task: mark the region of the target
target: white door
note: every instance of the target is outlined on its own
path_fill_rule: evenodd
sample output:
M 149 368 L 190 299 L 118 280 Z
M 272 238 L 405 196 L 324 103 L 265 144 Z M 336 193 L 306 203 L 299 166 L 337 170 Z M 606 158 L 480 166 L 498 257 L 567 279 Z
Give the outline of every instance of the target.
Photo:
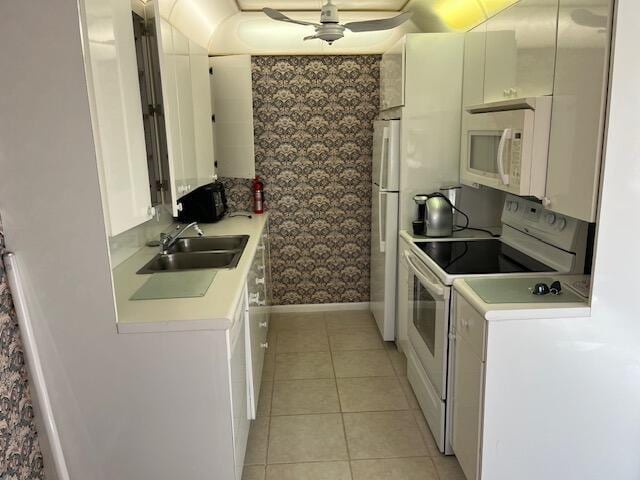
M 387 341 L 395 341 L 396 285 L 396 264 L 397 248 L 398 194 L 381 191 L 379 187 L 373 184 L 372 211 L 371 251 L 370 274 L 370 308 L 383 338 Z

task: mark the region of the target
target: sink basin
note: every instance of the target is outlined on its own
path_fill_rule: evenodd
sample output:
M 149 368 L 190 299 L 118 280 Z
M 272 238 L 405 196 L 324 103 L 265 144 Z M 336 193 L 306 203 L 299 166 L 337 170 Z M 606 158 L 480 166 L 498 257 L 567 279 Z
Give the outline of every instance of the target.
M 146 274 L 203 269 L 230 269 L 236 267 L 242 254 L 242 250 L 234 251 L 178 253 L 158 254 L 141 269 L 136 273 L 140 274 Z
M 170 250 L 171 253 L 184 252 L 182 253 L 197 252 L 222 251 L 243 250 L 248 242 L 249 236 L 244 235 L 240 236 L 227 236 L 205 237 L 184 237 L 177 240 Z

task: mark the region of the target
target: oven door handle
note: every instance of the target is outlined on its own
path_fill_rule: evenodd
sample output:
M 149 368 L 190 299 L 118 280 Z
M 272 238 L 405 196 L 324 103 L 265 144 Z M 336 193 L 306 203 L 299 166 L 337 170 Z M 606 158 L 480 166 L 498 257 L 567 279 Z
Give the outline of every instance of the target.
M 404 253 L 405 258 L 411 269 L 414 275 L 416 275 L 421 282 L 431 293 L 440 297 L 445 297 L 445 290 L 443 286 L 433 281 L 420 271 L 420 270 L 412 260 L 411 255 L 407 250 Z

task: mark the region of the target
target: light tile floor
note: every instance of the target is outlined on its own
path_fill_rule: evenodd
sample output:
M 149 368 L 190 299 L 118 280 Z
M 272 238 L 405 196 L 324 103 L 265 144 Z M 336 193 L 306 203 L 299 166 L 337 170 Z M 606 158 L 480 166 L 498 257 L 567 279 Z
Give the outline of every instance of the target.
M 340 312 L 272 315 L 257 418 L 252 424 L 246 456 L 243 480 L 466 480 L 455 457 L 446 457 L 439 453 L 406 377 L 406 359 L 392 342 L 382 342 L 374 321 L 368 312 Z

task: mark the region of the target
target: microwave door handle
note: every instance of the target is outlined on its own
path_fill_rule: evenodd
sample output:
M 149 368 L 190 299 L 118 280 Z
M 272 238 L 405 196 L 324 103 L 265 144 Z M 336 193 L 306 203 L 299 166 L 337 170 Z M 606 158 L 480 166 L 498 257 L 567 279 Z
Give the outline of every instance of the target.
M 435 283 L 426 277 L 419 269 L 411 259 L 411 256 L 409 252 L 405 251 L 404 254 L 406 260 L 410 267 L 413 272 L 428 290 L 433 294 L 440 297 L 444 297 L 445 295 L 443 286 Z
M 499 144 L 497 160 L 497 166 L 501 181 L 502 181 L 503 185 L 510 185 L 510 178 L 508 173 L 505 173 L 505 168 L 504 164 L 505 156 L 505 152 L 508 144 L 507 140 L 511 139 L 512 135 L 512 129 L 508 128 L 503 131 Z

